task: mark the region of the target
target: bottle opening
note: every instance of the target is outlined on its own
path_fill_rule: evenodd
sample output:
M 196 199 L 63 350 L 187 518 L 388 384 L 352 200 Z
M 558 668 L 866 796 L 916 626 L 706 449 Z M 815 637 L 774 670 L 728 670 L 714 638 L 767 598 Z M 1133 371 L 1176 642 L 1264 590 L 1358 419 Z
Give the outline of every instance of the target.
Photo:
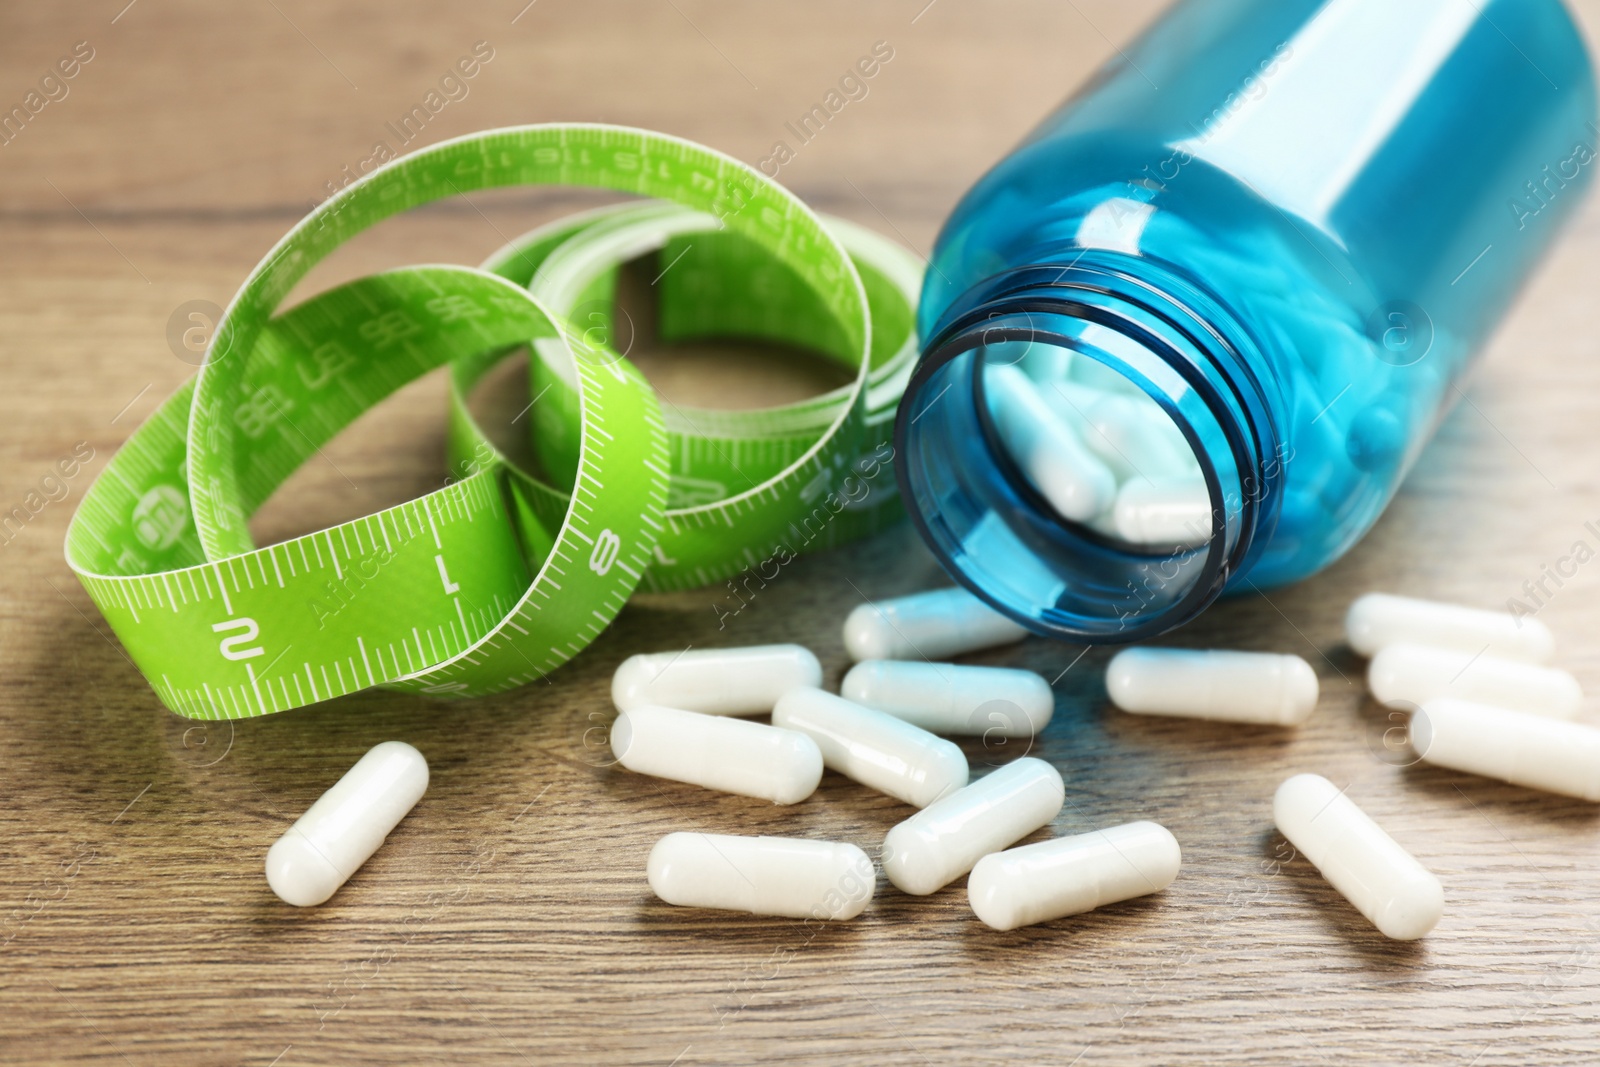
M 1212 503 L 1194 451 L 1170 415 L 1127 377 L 1108 366 L 1064 348 L 1042 342 L 1018 340 L 983 346 L 976 357 L 981 364 L 982 421 L 991 444 L 1063 522 L 1078 524 L 1108 540 L 1154 556 L 1204 546 L 1213 536 Z
M 1231 382 L 1205 359 L 1166 345 L 1160 337 L 1104 321 L 1080 308 L 1065 314 L 1044 307 L 976 315 L 968 328 L 953 327 L 931 345 L 906 395 L 897 425 L 900 482 L 910 512 L 929 544 L 954 576 L 994 607 L 1038 632 L 1067 639 L 1109 643 L 1139 640 L 1184 623 L 1215 599 L 1247 550 L 1260 512 L 1259 451 Z

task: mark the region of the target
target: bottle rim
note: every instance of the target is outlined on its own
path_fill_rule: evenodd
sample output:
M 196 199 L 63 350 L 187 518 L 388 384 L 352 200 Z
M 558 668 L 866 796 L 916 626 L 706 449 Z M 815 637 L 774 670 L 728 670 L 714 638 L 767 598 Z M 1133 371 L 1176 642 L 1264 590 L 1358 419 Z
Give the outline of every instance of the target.
M 1095 261 L 1020 268 L 996 277 L 953 303 L 927 345 L 904 395 L 895 426 L 896 477 L 907 511 L 919 533 L 951 576 L 998 611 L 1038 633 L 1076 642 L 1119 644 L 1146 639 L 1191 621 L 1252 564 L 1276 524 L 1282 485 L 1272 393 L 1277 383 L 1261 379 L 1254 340 L 1215 300 L 1177 275 L 1164 276 L 1148 258 L 1136 261 L 1137 274 L 1097 253 Z M 1061 348 L 1108 366 L 1133 382 L 1171 418 L 1193 451 L 1211 501 L 1212 533 L 1204 545 L 1151 550 L 1058 516 L 1001 447 L 982 391 L 986 348 L 1015 340 Z M 1028 573 L 1024 592 L 971 551 L 980 521 L 992 528 L 982 535 L 1001 558 L 995 565 Z M 949 462 L 957 443 L 934 441 L 932 420 L 921 422 L 938 405 L 951 405 L 950 436 L 966 439 L 962 463 Z M 1130 578 L 1131 600 L 1105 585 L 1111 576 L 1140 575 L 1148 600 Z M 922 454 L 931 443 L 942 469 L 931 474 Z M 1046 579 L 1076 574 L 1083 589 Z M 1087 592 L 1094 585 L 1108 596 L 1101 606 Z M 994 514 L 961 525 L 988 506 Z M 1152 568 L 1162 587 L 1150 587 Z

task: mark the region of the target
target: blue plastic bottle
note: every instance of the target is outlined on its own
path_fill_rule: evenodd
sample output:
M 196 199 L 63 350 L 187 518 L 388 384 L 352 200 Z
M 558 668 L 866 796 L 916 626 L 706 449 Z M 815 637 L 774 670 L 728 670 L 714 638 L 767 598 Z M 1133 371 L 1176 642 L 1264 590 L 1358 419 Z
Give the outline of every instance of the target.
M 1560 0 L 1181 0 L 975 185 L 946 224 L 932 256 L 919 316 L 925 352 L 898 414 L 899 485 L 915 522 L 947 570 L 993 606 L 1040 633 L 1078 641 L 1125 642 L 1167 631 L 1193 618 L 1224 591 L 1262 588 L 1306 577 L 1339 557 L 1371 527 L 1453 399 L 1468 366 L 1600 166 L 1592 64 Z M 1079 376 L 1086 368 L 1154 401 L 1192 449 L 1207 531 L 1186 546 L 1130 543 L 1111 523 L 1065 519 L 1006 449 L 993 410 L 993 367 L 1068 353 Z

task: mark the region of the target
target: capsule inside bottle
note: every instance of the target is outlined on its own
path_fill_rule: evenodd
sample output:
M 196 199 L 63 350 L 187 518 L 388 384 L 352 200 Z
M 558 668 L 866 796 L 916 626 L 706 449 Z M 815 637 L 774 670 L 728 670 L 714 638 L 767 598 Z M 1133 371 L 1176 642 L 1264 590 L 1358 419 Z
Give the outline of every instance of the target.
M 1191 548 L 1205 543 L 1212 535 L 1211 500 L 1192 450 L 1167 414 L 1120 373 L 1088 357 L 1059 362 L 1028 356 L 1054 347 L 1027 341 L 986 347 L 983 378 L 990 422 L 1006 455 L 1059 517 L 1132 545 Z
M 1039 633 L 1069 640 L 1135 640 L 1171 629 L 1196 615 L 1219 594 L 1261 508 L 1279 496 L 1241 461 L 1264 443 L 1234 440 L 1242 431 L 1154 350 L 1135 351 L 1128 338 L 1068 315 L 1019 313 L 933 342 L 909 407 L 903 406 L 896 433 L 910 517 L 948 570 L 1006 616 Z M 1071 359 L 1044 358 L 1053 351 L 1071 352 Z

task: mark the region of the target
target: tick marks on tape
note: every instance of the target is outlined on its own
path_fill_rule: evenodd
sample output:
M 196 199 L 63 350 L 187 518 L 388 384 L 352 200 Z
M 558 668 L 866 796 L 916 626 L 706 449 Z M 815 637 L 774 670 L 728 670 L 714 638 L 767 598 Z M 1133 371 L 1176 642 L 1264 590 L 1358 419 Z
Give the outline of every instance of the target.
M 885 442 L 872 452 L 858 460 L 835 490 L 828 479 L 820 479 L 823 494 L 810 511 L 789 524 L 789 539 L 779 543 L 766 558 L 752 565 L 725 583 L 728 592 L 710 606 L 717 617 L 719 630 L 726 629 L 729 619 L 736 617 L 778 576 L 783 568 L 812 546 L 838 515 L 847 510 L 864 511 L 875 492 L 892 495 L 899 491 L 892 478 L 893 447 Z M 736 602 L 738 607 L 723 607 L 731 601 Z

